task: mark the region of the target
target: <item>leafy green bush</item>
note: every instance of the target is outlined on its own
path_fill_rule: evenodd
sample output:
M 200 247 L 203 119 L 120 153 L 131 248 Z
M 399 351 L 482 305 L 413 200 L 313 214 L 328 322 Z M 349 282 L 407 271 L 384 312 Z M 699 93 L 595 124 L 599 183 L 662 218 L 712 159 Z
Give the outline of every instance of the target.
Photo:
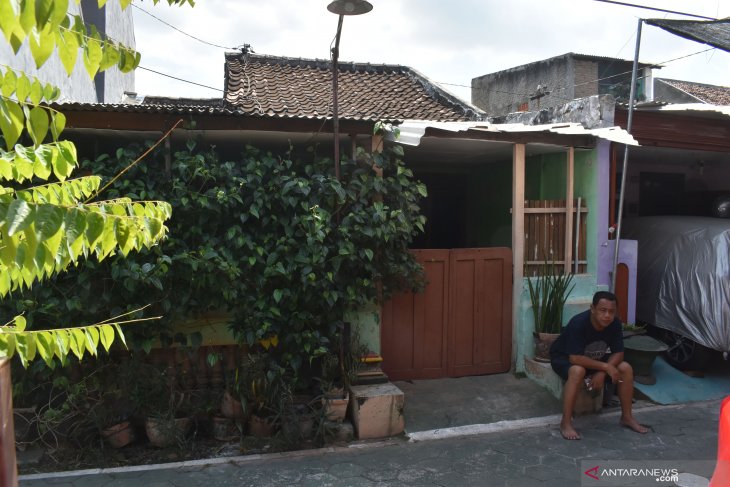
M 105 192 L 106 198 L 125 197 L 166 200 L 174 207 L 167 242 L 146 252 L 111 258 L 72 270 L 52 283 L 39 285 L 10 304 L 27 317 L 30 327 L 46 326 L 83 316 L 85 321 L 100 320 L 150 304 L 144 314 L 165 316 L 157 323 L 128 327 L 130 343 L 148 349 L 156 337 L 172 341 L 175 322 L 212 310 L 231 312 L 231 329 L 240 341 L 251 345 L 276 336 L 279 344 L 272 352 L 283 366 L 298 369 L 306 362 L 326 351 L 345 312 L 401 290 L 420 286 L 421 269 L 407 249 L 414 235 L 423 229 L 425 218 L 419 214 L 418 201 L 427 192 L 398 158 L 403 154 L 398 145 L 381 154 L 358 153 L 358 161 L 343 161 L 341 182 L 334 177 L 332 161 L 308 151 L 297 157 L 293 150 L 278 155 L 247 146 L 240 160 L 222 162 L 214 150 L 197 151 L 191 142 L 186 150 L 174 153 L 167 173 L 161 150 L 131 169 Z M 137 158 L 142 148 L 132 146 L 84 163 L 85 169 L 110 179 Z M 382 167 L 384 176 L 379 178 L 372 166 Z

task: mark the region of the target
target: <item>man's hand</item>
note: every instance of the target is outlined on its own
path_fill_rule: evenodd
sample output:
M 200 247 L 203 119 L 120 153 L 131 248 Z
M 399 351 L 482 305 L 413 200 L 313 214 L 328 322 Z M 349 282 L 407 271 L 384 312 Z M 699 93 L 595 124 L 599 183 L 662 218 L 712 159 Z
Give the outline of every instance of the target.
M 606 363 L 605 374 L 609 376 L 614 384 L 616 384 L 620 382 L 620 374 L 617 368 L 613 365 L 609 363 Z
M 604 386 L 605 381 L 606 373 L 600 371 L 591 375 L 586 383 L 589 391 L 594 390 L 600 391 Z

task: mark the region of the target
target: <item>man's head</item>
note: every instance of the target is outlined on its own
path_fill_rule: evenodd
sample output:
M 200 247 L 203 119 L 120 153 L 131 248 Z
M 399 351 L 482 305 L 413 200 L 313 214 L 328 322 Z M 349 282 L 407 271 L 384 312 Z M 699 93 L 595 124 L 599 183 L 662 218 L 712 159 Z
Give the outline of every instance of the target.
M 617 309 L 617 297 L 612 293 L 604 291 L 599 291 L 594 294 L 590 310 L 591 312 L 591 322 L 597 329 L 602 330 L 609 326 L 615 320 Z

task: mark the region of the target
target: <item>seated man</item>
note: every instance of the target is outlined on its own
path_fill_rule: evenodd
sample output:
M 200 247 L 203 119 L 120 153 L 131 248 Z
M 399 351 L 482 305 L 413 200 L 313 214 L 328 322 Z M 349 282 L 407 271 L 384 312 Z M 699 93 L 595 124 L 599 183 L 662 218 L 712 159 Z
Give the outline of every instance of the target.
M 623 360 L 624 352 L 621 320 L 616 317 L 617 299 L 611 292 L 600 291 L 594 294 L 590 309 L 574 316 L 564 328 L 550 351 L 552 369 L 565 380 L 563 412 L 560 430 L 563 437 L 570 440 L 577 440 L 582 438 L 573 427 L 572 418 L 578 392 L 580 387 L 585 387 L 590 391 L 603 389 L 606 378 L 616 384 L 622 412 L 620 420 L 620 424 L 642 434 L 648 432 L 647 428 L 638 423 L 632 414 L 633 386 L 633 371 L 631 365 Z

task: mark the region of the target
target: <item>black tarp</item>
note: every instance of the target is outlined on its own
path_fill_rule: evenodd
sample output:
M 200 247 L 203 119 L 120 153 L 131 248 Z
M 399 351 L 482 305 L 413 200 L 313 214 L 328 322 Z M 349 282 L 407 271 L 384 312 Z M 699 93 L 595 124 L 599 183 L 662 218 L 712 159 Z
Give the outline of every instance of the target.
M 725 51 L 730 52 L 730 17 L 724 19 L 712 21 L 679 20 L 661 19 L 645 19 L 645 23 L 659 27 L 678 36 L 715 47 Z

